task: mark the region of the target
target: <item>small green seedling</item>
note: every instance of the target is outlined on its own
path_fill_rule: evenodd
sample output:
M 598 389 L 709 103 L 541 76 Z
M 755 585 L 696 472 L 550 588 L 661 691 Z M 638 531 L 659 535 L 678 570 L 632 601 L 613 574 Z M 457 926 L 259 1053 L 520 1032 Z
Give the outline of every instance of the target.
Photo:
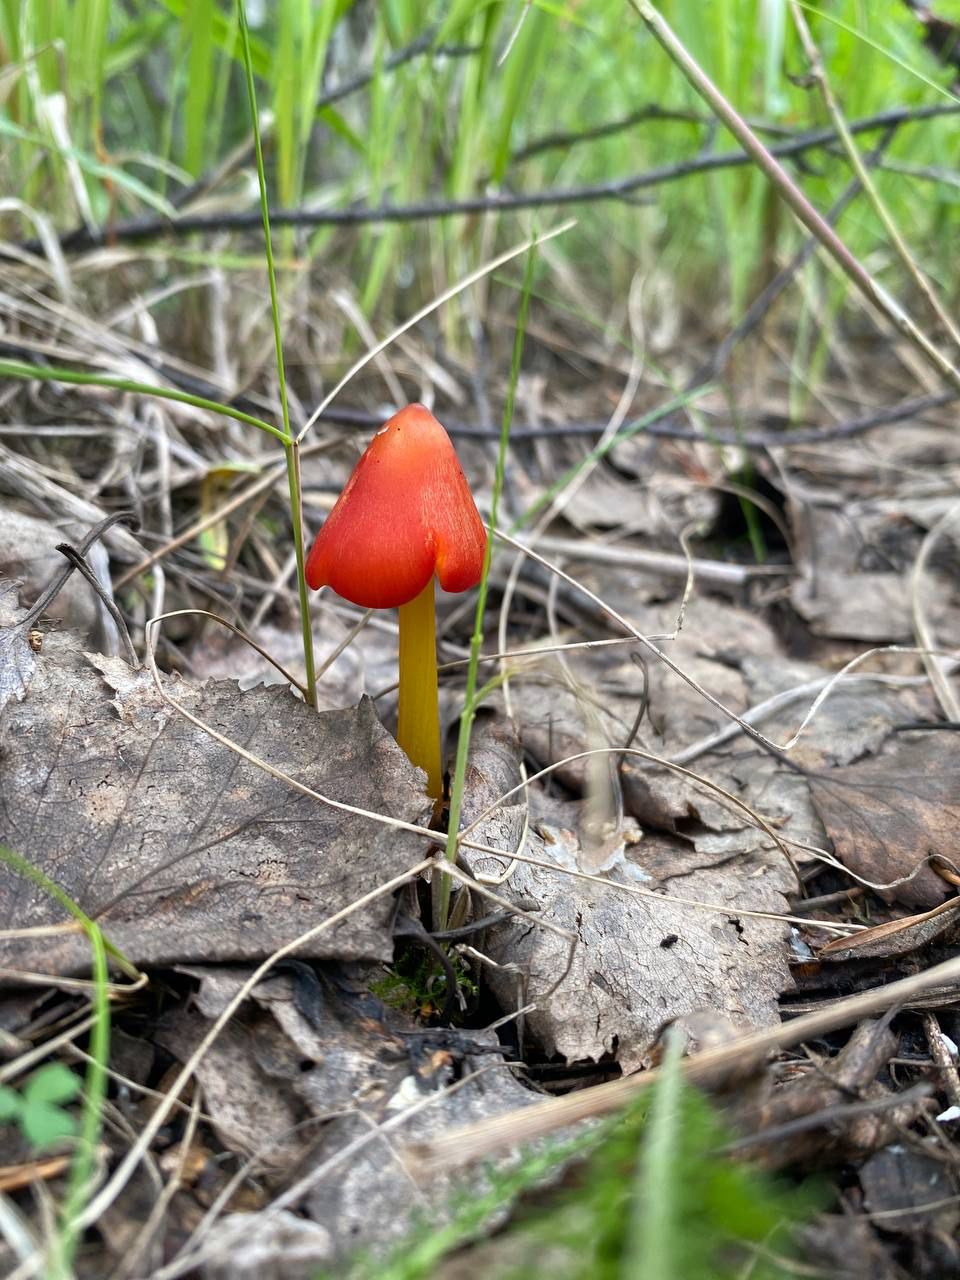
M 74 1100 L 82 1090 L 82 1082 L 65 1064 L 51 1063 L 41 1068 L 31 1076 L 22 1091 L 0 1085 L 0 1123 L 16 1123 L 32 1147 L 43 1148 L 76 1134 L 76 1123 L 74 1118 L 63 1106 Z

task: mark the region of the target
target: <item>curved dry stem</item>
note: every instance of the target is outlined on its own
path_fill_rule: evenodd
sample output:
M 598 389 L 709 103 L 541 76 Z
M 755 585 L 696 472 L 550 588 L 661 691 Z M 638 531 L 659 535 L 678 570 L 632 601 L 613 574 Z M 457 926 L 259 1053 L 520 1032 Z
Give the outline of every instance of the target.
M 195 608 L 186 608 L 160 613 L 150 619 L 150 623 L 159 623 L 169 618 L 188 615 L 202 616 L 210 619 L 229 630 L 267 661 L 295 688 L 306 698 L 307 694 L 307 687 L 288 671 L 265 649 L 255 641 L 240 628 L 222 616 L 207 610 Z

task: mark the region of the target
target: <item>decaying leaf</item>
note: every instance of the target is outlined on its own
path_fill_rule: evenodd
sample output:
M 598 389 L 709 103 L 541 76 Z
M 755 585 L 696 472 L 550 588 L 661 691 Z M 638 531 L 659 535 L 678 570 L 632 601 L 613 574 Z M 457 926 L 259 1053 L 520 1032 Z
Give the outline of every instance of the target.
M 259 984 L 231 1023 L 232 1035 L 220 1054 L 199 1064 L 204 1106 L 227 1149 L 259 1157 L 259 1174 L 278 1182 L 296 1166 L 298 1175 L 314 1175 L 304 1196 L 311 1218 L 328 1232 L 332 1250 L 340 1259 L 354 1248 L 359 1234 L 368 1245 L 398 1239 L 408 1229 L 411 1217 L 429 1210 L 435 1225 L 449 1212 L 450 1183 L 444 1178 L 419 1188 L 402 1166 L 391 1138 L 422 1141 L 456 1124 L 478 1121 L 533 1102 L 537 1098 L 507 1070 L 494 1032 L 420 1028 L 351 982 L 341 965 L 296 966 Z M 243 969 L 187 969 L 201 983 L 193 1009 L 180 1005 L 160 1029 L 159 1039 L 182 1061 L 248 975 Z
M 777 996 L 790 985 L 785 943 L 788 926 L 779 921 L 739 916 L 743 907 L 776 913 L 787 911 L 786 895 L 796 882 L 780 851 L 701 851 L 680 838 L 650 833 L 631 843 L 603 881 L 578 879 L 578 805 L 557 799 L 535 786 L 529 788 L 530 826 L 523 853 L 547 863 L 546 867 L 517 864 L 502 892 L 534 908 L 533 918 L 560 927 L 578 939 L 576 945 L 521 918 L 490 929 L 481 948 L 503 968 L 488 970 L 486 978 L 505 1007 L 534 1004 L 525 1024 L 544 1050 L 573 1060 L 613 1055 L 626 1072 L 638 1068 L 665 1021 L 704 1006 L 728 1015 L 739 1025 L 763 1025 L 777 1020 Z M 512 785 L 517 762 L 498 765 L 498 753 L 482 750 L 485 737 L 497 729 L 480 723 L 477 758 L 484 762 L 471 773 L 466 819 L 476 816 Z M 523 826 L 523 807 L 515 804 L 502 808 L 474 832 L 480 842 L 507 850 L 517 846 Z M 463 856 L 474 874 L 501 874 L 510 861 L 466 849 Z M 630 890 L 661 890 L 728 908 L 714 913 Z
M 889 890 L 890 896 L 910 907 L 924 909 L 939 905 L 951 891 L 949 885 L 930 867 L 921 865 L 930 854 L 956 855 L 960 811 L 960 744 L 955 733 L 893 734 L 880 755 L 809 778 L 815 805 L 842 862 L 872 883 L 887 884 L 920 869 L 912 879 Z
M 417 838 L 376 821 L 342 813 L 297 792 L 219 743 L 164 702 L 145 673 L 134 673 L 120 661 L 86 657 L 64 636 L 49 636 L 25 701 L 8 705 L 0 723 L 0 837 L 60 884 L 135 963 L 244 959 L 266 955 L 419 860 L 423 847 Z M 256 689 L 242 694 L 233 682 L 212 682 L 202 688 L 171 681 L 173 696 L 216 731 L 327 797 L 418 824 L 431 814 L 418 775 L 378 720 L 372 704 L 317 715 L 284 688 Z M 356 913 L 306 947 L 304 955 L 387 958 L 392 954 L 387 899 Z M 0 965 L 60 974 L 88 964 L 85 936 L 69 929 L 49 937 L 22 937 L 0 945 Z M 0 873 L 0 917 L 23 928 L 63 921 L 63 912 L 41 890 L 5 869 Z

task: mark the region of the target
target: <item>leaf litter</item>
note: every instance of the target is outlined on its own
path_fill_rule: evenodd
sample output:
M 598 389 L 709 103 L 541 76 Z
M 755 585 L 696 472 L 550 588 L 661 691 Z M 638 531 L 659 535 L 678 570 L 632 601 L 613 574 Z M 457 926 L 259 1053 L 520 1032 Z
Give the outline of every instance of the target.
M 781 1016 L 863 984 L 897 977 L 949 951 L 956 936 L 950 904 L 926 916 L 950 891 L 932 856 L 950 862 L 955 754 L 946 733 L 901 727 L 937 723 L 937 708 L 915 654 L 878 654 L 871 669 L 836 684 L 786 758 L 739 731 L 691 687 L 631 642 L 618 648 L 507 659 L 513 720 L 493 693 L 475 740 L 463 820 L 477 823 L 461 850 L 462 869 L 480 881 L 461 895 L 463 921 L 492 921 L 450 947 L 483 995 L 454 1029 L 385 1004 L 370 992 L 401 952 L 392 900 L 362 909 L 316 939 L 259 984 L 194 1065 L 196 1090 L 173 1109 L 153 1149 L 103 1220 L 107 1245 L 119 1262 L 173 1170 L 182 1170 L 157 1239 L 144 1246 L 154 1269 L 185 1244 L 173 1273 L 246 1274 L 245 1242 L 255 1235 L 269 1266 L 340 1265 L 355 1245 L 394 1241 L 417 1211 L 441 1221 L 449 1183 L 411 1184 L 404 1148 L 527 1106 L 543 1089 L 644 1068 L 657 1061 L 664 1024 L 710 1010 L 737 1029 L 778 1026 Z M 159 1104 L 175 1068 L 195 1062 L 197 1047 L 260 960 L 424 856 L 427 842 L 388 823 L 335 812 L 292 789 L 185 720 L 145 675 L 99 653 L 85 623 L 44 619 L 41 652 L 31 649 L 9 587 L 3 591 L 2 837 L 68 890 L 154 983 L 117 1010 L 117 1126 L 107 1144 L 118 1161 Z M 917 642 L 908 579 L 924 533 L 945 515 L 960 450 L 939 425 L 877 431 L 868 447 L 774 447 L 756 463 L 787 520 L 794 572 L 710 574 L 709 562 L 728 570 L 725 484 L 736 450 L 637 438 L 619 445 L 576 492 L 548 555 L 648 635 L 674 631 L 684 566 L 675 533 L 695 521 L 702 573 L 678 638 L 661 645 L 689 676 L 741 717 L 768 706 L 757 726 L 774 743 L 789 740 L 824 682 L 867 645 Z M 327 797 L 418 826 L 430 818 L 417 778 L 384 728 L 392 679 L 394 638 L 386 625 L 366 626 L 331 665 L 318 718 L 282 684 L 258 685 L 266 669 L 242 643 L 184 622 L 161 651 L 166 694 L 239 746 Z M 863 1031 L 873 1049 L 858 1059 L 859 1040 L 781 1059 L 736 1117 L 747 1134 L 785 1132 L 762 1145 L 789 1169 L 815 1151 L 856 1173 L 907 1124 L 920 1144 L 935 1142 L 921 1098 L 899 1099 L 885 1068 L 894 1052 L 919 1057 L 926 1045 L 905 1021 L 895 1035 Z M 47 1021 L 69 1016 L 71 993 L 46 1006 L 22 995 L 17 972 L 61 982 L 87 972 L 87 946 L 39 890 L 3 871 L 0 891 L 12 933 L 2 938 L 4 1028 L 42 1043 Z M 508 650 L 612 637 L 601 608 L 526 560 L 505 630 Z M 236 588 L 204 567 L 202 594 L 264 621 L 268 649 L 296 670 L 284 578 L 261 531 L 247 529 L 253 573 Z M 578 443 L 541 440 L 519 449 L 507 500 L 516 519 L 583 453 Z M 956 636 L 955 546 L 944 539 L 926 569 L 919 602 L 937 636 Z M 921 1176 L 877 1165 L 864 1174 L 859 1203 L 929 1227 L 918 1200 L 888 1189 Z M 171 606 L 192 604 L 199 560 L 189 546 L 162 558 Z M 349 638 L 354 618 L 322 599 L 316 625 L 327 655 Z M 60 519 L 100 512 L 47 480 L 32 489 Z M 336 468 L 305 460 L 311 519 L 327 508 Z M 543 404 L 548 423 L 596 415 L 594 400 Z M 663 562 L 613 564 L 594 549 L 637 545 Z M 186 421 L 161 419 L 180 457 L 196 466 Z M 472 444 L 463 454 L 488 493 L 489 455 Z M 453 611 L 445 657 L 463 657 L 464 625 Z M 118 531 L 111 554 L 141 558 L 144 548 Z M 456 725 L 457 675 L 448 679 L 445 720 Z M 843 1112 L 851 1089 L 879 1116 Z M 855 900 L 842 892 L 862 880 L 880 887 Z M 550 769 L 488 813 L 521 779 Z M 416 919 L 422 902 L 407 891 L 400 903 Z M 909 779 L 910 804 L 890 799 Z

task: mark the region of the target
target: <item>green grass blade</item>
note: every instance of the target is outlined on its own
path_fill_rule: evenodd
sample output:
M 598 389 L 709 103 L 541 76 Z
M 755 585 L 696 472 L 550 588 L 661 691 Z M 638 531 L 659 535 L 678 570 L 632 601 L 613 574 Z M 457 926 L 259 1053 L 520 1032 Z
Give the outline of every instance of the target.
M 139 978 L 139 973 L 120 951 L 106 940 L 99 926 L 91 920 L 64 890 L 14 850 L 0 843 L 0 860 L 20 875 L 36 884 L 69 912 L 82 926 L 91 946 L 92 961 L 94 1022 L 91 1027 L 89 1049 L 90 1062 L 86 1074 L 76 1154 L 72 1163 L 65 1197 L 60 1216 L 60 1233 L 53 1242 L 51 1264 L 47 1274 L 55 1280 L 72 1275 L 72 1259 L 77 1246 L 79 1233 L 76 1224 L 88 1196 L 102 1122 L 102 1114 L 107 1085 L 107 1065 L 109 1057 L 110 1011 L 107 990 L 108 976 L 107 959 L 108 953 L 130 977 Z
M 677 1252 L 680 1233 L 681 1206 L 684 1200 L 682 1146 L 679 1137 L 681 1078 L 679 1066 L 682 1053 L 682 1037 L 671 1034 L 662 1068 L 661 1078 L 656 1088 L 636 1167 L 633 1211 L 620 1269 L 621 1280 L 633 1280 L 642 1275 L 645 1280 L 675 1280 L 684 1274 L 684 1251 Z
M 267 422 L 227 405 L 173 389 L 138 382 L 133 380 L 96 373 L 87 373 L 51 366 L 39 366 L 6 359 L 0 359 L 0 375 L 25 380 L 34 380 L 72 384 L 108 387 L 143 395 L 176 401 L 223 415 L 256 427 L 285 444 L 288 438 L 285 434 Z
M 195 176 L 199 176 L 204 166 L 207 153 L 206 137 L 209 126 L 208 110 L 214 86 L 213 62 L 214 56 L 214 22 L 216 11 L 214 0 L 192 0 L 188 17 L 189 51 L 187 66 L 187 86 L 184 116 L 184 166 Z
M 264 229 L 266 259 L 283 427 L 282 439 L 285 447 L 296 564 L 299 606 L 307 690 L 310 704 L 316 707 L 316 677 L 309 603 L 305 573 L 305 556 L 298 446 L 291 429 L 286 386 L 278 296 L 270 227 L 269 210 L 248 28 L 244 0 L 237 0 L 241 42 L 255 147 L 262 220 Z
M 502 420 L 491 500 L 490 517 L 481 578 L 478 589 L 474 631 L 471 638 L 463 709 L 461 714 L 454 772 L 451 788 L 447 842 L 445 856 L 451 862 L 455 861 L 472 726 L 478 703 L 476 695 L 479 657 L 483 640 L 483 629 L 490 567 L 498 524 L 499 504 L 503 488 L 510 432 L 520 371 L 537 255 L 536 247 L 532 245 L 528 252 L 515 331 L 510 372 Z M 445 930 L 449 909 L 450 883 L 448 876 L 438 876 L 434 929 Z

